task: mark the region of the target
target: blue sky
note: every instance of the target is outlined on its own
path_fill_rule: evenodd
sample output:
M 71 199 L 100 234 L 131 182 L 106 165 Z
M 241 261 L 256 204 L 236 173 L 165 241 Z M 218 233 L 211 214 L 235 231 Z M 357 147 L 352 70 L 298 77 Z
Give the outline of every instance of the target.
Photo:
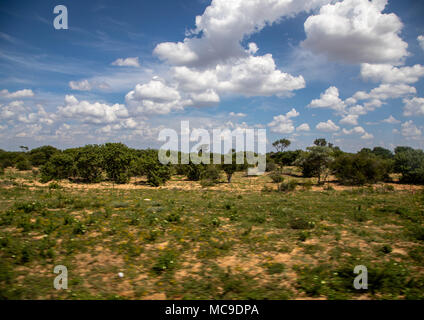
M 349 0 L 338 1 L 324 0 L 236 0 L 78 1 L 23 1 L 0 1 L 0 148 L 14 150 L 24 144 L 31 148 L 47 144 L 62 148 L 111 141 L 120 141 L 137 148 L 159 147 L 158 134 L 161 128 L 179 128 L 180 121 L 189 120 L 192 128 L 223 129 L 266 128 L 269 142 L 285 137 L 292 140 L 292 149 L 303 148 L 311 144 L 315 138 L 324 137 L 347 151 L 378 145 L 392 149 L 396 144 L 423 148 L 424 120 L 424 38 L 423 1 Z M 53 8 L 59 4 L 67 6 L 69 30 L 55 30 Z

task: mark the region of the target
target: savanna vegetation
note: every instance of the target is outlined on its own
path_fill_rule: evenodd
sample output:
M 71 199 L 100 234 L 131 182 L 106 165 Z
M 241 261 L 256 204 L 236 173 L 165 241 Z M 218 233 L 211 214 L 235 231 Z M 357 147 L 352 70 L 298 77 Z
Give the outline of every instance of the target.
M 286 151 L 291 142 L 282 138 L 274 144 L 276 152 L 267 153 L 267 173 L 258 177 L 246 176 L 247 164 L 206 165 L 193 163 L 173 165 L 160 164 L 156 150 L 134 150 L 122 144 L 111 143 L 64 150 L 46 146 L 31 150 L 23 146 L 21 152 L 0 151 L 0 298 L 7 299 L 284 299 L 305 298 L 345 299 L 424 299 L 424 179 L 424 152 L 408 147 L 398 147 L 392 152 L 384 148 L 364 149 L 355 154 L 346 153 L 323 139 L 318 139 L 306 150 Z M 352 285 L 355 265 L 364 265 L 368 268 L 369 290 L 355 290 Z M 53 287 L 55 265 L 67 265 L 69 276 L 68 290 L 57 291 Z M 233 149 L 229 156 L 234 159 L 238 155 Z

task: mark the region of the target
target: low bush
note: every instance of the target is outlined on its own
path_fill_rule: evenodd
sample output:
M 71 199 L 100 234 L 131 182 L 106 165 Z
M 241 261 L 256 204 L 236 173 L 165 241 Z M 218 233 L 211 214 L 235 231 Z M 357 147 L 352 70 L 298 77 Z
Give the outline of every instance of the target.
M 419 184 L 424 184 L 424 152 L 421 150 L 415 150 L 409 147 L 397 147 L 395 150 L 395 157 L 394 168 L 395 172 L 403 174 L 400 181 L 404 183 Z
M 200 182 L 203 187 L 212 186 L 218 183 L 220 178 L 220 171 L 216 165 L 208 165 L 201 173 L 201 182 Z
M 372 154 L 362 153 L 357 154 L 345 154 L 338 157 L 332 165 L 333 172 L 337 178 L 342 184 L 349 185 L 361 185 L 383 181 L 387 181 L 391 170 L 392 162 L 389 160 L 382 159 Z
M 40 172 L 41 175 L 40 180 L 41 182 L 45 183 L 49 181 L 54 180 L 66 179 L 72 176 L 75 172 L 74 160 L 72 156 L 68 154 L 64 153 L 58 153 L 53 155 L 47 163 L 41 167 Z
M 16 164 L 16 168 L 20 171 L 22 171 L 31 170 L 31 166 L 30 162 L 26 159 L 20 159 Z
M 278 188 L 278 191 L 283 192 L 288 192 L 295 191 L 298 184 L 296 181 L 292 180 L 289 180 L 291 181 L 281 183 Z
M 289 224 L 292 229 L 299 230 L 305 230 L 312 229 L 315 227 L 315 223 L 311 221 L 309 221 L 302 217 L 297 217 L 290 220 Z
M 284 180 L 284 176 L 283 178 L 282 171 L 280 170 L 276 170 L 272 172 L 269 176 L 275 184 L 276 183 L 282 183 Z

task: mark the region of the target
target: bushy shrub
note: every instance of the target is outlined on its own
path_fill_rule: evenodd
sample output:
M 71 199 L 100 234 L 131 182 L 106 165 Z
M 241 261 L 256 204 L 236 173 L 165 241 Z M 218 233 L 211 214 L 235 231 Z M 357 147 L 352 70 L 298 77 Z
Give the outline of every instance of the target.
M 1 161 L 1 166 L 4 168 L 13 167 L 14 164 L 12 160 L 7 158 L 3 159 Z
M 187 169 L 186 173 L 188 180 L 193 181 L 199 181 L 201 178 L 202 173 L 204 169 L 204 165 L 202 164 L 195 164 L 192 162 L 191 162 L 187 165 Z
M 270 172 L 274 171 L 278 168 L 275 162 L 271 159 L 267 159 L 266 166 L 266 172 Z
M 282 172 L 281 170 L 277 170 L 273 172 L 269 175 L 269 176 L 272 180 L 274 183 L 279 183 L 283 182 L 284 178 L 282 174 Z
M 21 153 L 23 152 L 8 152 L 0 149 L 0 163 L 4 168 L 11 167 L 15 166 L 15 165 L 17 162 L 18 161 L 24 157 L 26 157 Z
M 391 169 L 392 162 L 389 160 L 385 160 L 374 155 L 362 152 L 357 154 L 345 154 L 338 157 L 332 165 L 332 168 L 335 175 L 342 184 L 351 185 L 361 185 L 388 180 Z
M 298 150 L 294 151 L 288 151 L 276 153 L 273 157 L 277 163 L 283 166 L 292 166 L 298 157 L 301 153 L 301 150 Z
M 60 152 L 61 151 L 51 146 L 43 146 L 38 148 L 32 149 L 29 153 L 29 157 L 32 165 L 37 167 L 43 165 L 48 162 L 53 154 Z
M 86 147 L 80 148 L 76 154 L 75 159 L 75 163 L 78 177 L 89 183 L 95 182 L 99 182 L 101 180 L 102 170 L 102 161 L 101 150 L 99 146 L 95 145 L 87 145 Z
M 74 175 L 75 171 L 74 160 L 72 156 L 66 153 L 60 152 L 61 153 L 54 154 L 51 158 L 46 164 L 41 167 L 40 172 L 41 176 L 40 180 L 44 183 L 49 181 L 54 180 L 66 179 Z
M 20 171 L 30 170 L 31 168 L 31 164 L 28 159 L 28 156 L 24 153 L 19 153 L 19 154 L 15 159 L 15 167 Z
M 424 184 L 424 152 L 421 150 L 415 150 L 409 147 L 397 147 L 395 150 L 395 158 L 394 169 L 396 173 L 402 173 L 401 182 L 406 183 L 420 184 Z
M 226 174 L 228 183 L 231 183 L 232 177 L 235 172 L 240 171 L 246 170 L 248 167 L 247 163 L 246 154 L 244 153 L 238 153 L 233 149 L 232 151 L 231 149 L 231 154 L 227 154 L 227 156 L 230 155 L 232 160 L 231 163 L 225 163 L 225 156 L 223 156 L 222 164 L 221 166 L 223 170 Z M 242 155 L 242 159 L 244 160 L 242 164 L 237 164 L 237 157 L 238 155 Z
M 16 164 L 16 168 L 20 171 L 24 171 L 29 170 L 31 169 L 31 165 L 29 161 L 27 159 L 23 159 L 19 161 Z
M 204 186 L 211 186 L 218 183 L 220 178 L 220 171 L 217 165 L 207 165 L 201 173 L 201 185 Z
M 313 229 L 315 225 L 315 223 L 311 221 L 309 221 L 302 217 L 297 217 L 292 219 L 291 219 L 289 224 L 292 229 L 301 230 Z
M 151 185 L 157 187 L 166 183 L 171 177 L 171 168 L 169 165 L 165 165 L 159 162 L 157 155 L 158 154 L 154 152 L 150 152 L 143 155 L 137 162 L 136 166 L 139 170 L 138 174 L 145 174 L 147 177 L 147 182 Z
M 324 183 L 330 173 L 330 169 L 331 165 L 334 160 L 334 149 L 326 146 L 321 146 L 325 140 L 323 139 L 317 139 L 314 144 L 321 144 L 312 147 L 308 147 L 306 152 L 302 152 L 294 163 L 302 169 L 302 173 L 304 177 L 318 177 L 318 183 Z
M 0 163 L 0 175 L 4 175 L 5 171 L 4 168 Z
M 183 164 L 178 164 L 173 166 L 176 175 L 187 175 L 187 169 L 188 171 L 187 165 Z
M 278 190 L 278 191 L 283 192 L 288 192 L 295 191 L 296 188 L 298 184 L 296 181 L 292 180 L 291 180 L 287 182 L 283 182 L 279 185 Z
M 121 184 L 127 183 L 129 181 L 131 174 L 130 170 L 131 168 L 130 166 L 134 158 L 134 154 L 128 147 L 121 143 L 107 143 L 102 147 L 103 161 L 103 168 L 106 172 L 109 179 L 116 183 Z

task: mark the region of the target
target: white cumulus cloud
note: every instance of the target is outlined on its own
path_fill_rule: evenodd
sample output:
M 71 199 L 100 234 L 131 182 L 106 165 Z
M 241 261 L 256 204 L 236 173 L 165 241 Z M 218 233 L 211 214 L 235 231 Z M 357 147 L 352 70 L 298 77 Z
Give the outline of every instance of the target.
M 296 131 L 299 132 L 309 132 L 310 130 L 310 126 L 306 123 L 304 123 L 302 124 L 296 128 Z
M 113 62 L 110 64 L 114 66 L 127 67 L 140 67 L 139 58 L 137 57 L 129 57 L 129 58 L 122 59 L 124 58 L 119 58 Z
M 335 124 L 332 120 L 328 120 L 327 122 L 319 122 L 321 123 L 317 124 L 316 129 L 320 131 L 327 132 L 335 132 L 341 129 L 340 128 L 340 127 Z
M 354 63 L 378 63 L 401 64 L 408 54 L 407 50 L 408 44 L 401 39 L 399 35 L 403 27 L 401 20 L 393 13 L 382 13 L 387 4 L 388 0 L 345 0 L 340 2 L 323 6 L 318 14 L 309 17 L 304 24 L 307 39 L 303 42 L 303 46 L 315 52 L 325 54 L 331 59 Z
M 395 67 L 391 65 L 387 64 L 361 64 L 361 75 L 363 79 L 369 79 L 376 82 L 391 83 L 414 83 L 419 81 L 420 77 L 424 76 L 424 66 L 418 64 L 410 67 Z
M 327 0 L 298 0 L 294 1 L 280 0 L 214 0 L 205 10 L 203 14 L 196 17 L 195 22 L 195 29 L 190 31 L 182 42 L 165 42 L 157 45 L 153 52 L 160 58 L 173 65 L 199 66 L 214 65 L 235 57 L 245 57 L 248 53 L 255 54 L 258 48 L 251 44 L 247 50 L 240 45 L 241 41 L 246 37 L 281 19 L 286 16 L 293 16 L 301 12 L 307 12 L 331 1 Z
M 404 116 L 424 116 L 424 98 L 416 97 L 415 97 L 411 99 L 405 99 L 403 100 L 404 106 Z
M 412 120 L 406 122 L 401 125 L 401 133 L 404 137 L 409 138 L 415 139 L 420 137 L 422 133 L 421 130 L 416 127 Z
M 190 100 L 182 100 L 181 96 L 177 89 L 167 85 L 164 80 L 157 78 L 153 78 L 151 81 L 145 84 L 140 84 L 136 85 L 135 89 L 129 92 L 125 97 L 128 106 L 134 109 L 141 114 L 167 114 L 176 110 L 183 110 L 184 106 L 191 105 L 194 103 Z
M 87 101 L 78 101 L 74 96 L 70 95 L 66 95 L 65 100 L 65 106 L 58 106 L 58 114 L 67 118 L 72 118 L 80 120 L 83 122 L 88 123 L 100 124 L 105 123 L 113 123 L 118 121 L 129 117 L 128 111 L 124 105 L 118 104 L 110 105 L 98 102 L 91 103 Z
M 313 108 L 327 108 L 340 112 L 344 111 L 345 107 L 345 105 L 344 101 L 340 99 L 339 94 L 338 88 L 331 86 L 325 92 L 321 94 L 319 99 L 316 99 L 312 100 L 308 107 Z
M 33 97 L 34 95 L 33 91 L 31 89 L 27 89 L 19 90 L 14 92 L 10 92 L 6 89 L 4 89 L 0 91 L 0 97 L 2 97 L 8 99 L 20 99 L 24 98 Z
M 401 122 L 395 118 L 391 115 L 389 117 L 383 120 L 382 121 L 382 122 L 390 124 L 396 124 Z
M 358 119 L 359 115 L 354 114 L 350 114 L 344 117 L 339 121 L 341 123 L 339 124 L 352 125 L 357 125 L 358 123 Z
M 273 121 L 267 125 L 271 128 L 271 132 L 283 134 L 288 134 L 294 132 L 295 129 L 292 118 L 297 117 L 300 115 L 294 108 L 293 109 L 286 113 L 286 115 L 282 115 L 276 116 L 273 117 Z

